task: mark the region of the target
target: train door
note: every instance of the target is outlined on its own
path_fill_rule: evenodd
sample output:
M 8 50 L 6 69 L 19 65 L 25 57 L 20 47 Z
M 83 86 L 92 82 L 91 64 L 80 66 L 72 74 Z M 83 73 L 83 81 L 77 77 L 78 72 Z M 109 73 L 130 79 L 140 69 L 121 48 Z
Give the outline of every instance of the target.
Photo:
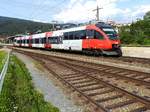
M 90 29 L 86 31 L 86 38 L 87 39 L 83 40 L 83 48 L 86 49 L 91 49 L 91 46 L 92 42 L 91 42 L 94 37 L 94 30 L 90 30 Z
M 62 36 L 54 36 L 49 38 L 49 42 L 50 42 L 53 49 L 63 49 L 62 43 L 63 44 Z
M 81 30 L 77 31 L 69 32 L 69 37 L 70 43 L 69 41 L 71 49 L 71 50 L 82 51 L 82 39 L 85 39 L 86 37 L 86 31 L 84 30 Z
M 44 47 L 47 48 L 51 48 L 51 44 L 49 43 L 49 39 L 52 35 L 52 32 L 46 32 L 46 34 L 44 40 L 44 44 L 45 42 Z
M 28 43 L 28 44 L 31 49 L 32 46 L 32 42 L 33 44 L 32 39 L 32 35 L 30 35 L 27 43 Z
M 22 37 L 19 37 L 19 45 L 21 48 L 22 44 Z
M 69 50 L 70 45 L 69 42 L 68 32 L 66 32 L 62 35 L 65 35 L 63 37 L 63 41 L 62 48 L 65 50 Z

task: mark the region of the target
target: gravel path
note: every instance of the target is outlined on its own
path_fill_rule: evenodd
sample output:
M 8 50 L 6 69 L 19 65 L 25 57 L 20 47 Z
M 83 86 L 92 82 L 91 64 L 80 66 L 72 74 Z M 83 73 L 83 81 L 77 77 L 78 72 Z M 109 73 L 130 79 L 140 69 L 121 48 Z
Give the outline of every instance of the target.
M 31 74 L 33 82 L 36 88 L 43 94 L 46 101 L 50 102 L 54 105 L 59 108 L 61 112 L 83 112 L 83 109 L 81 107 L 77 106 L 72 102 L 74 101 L 69 100 L 66 95 L 65 95 L 61 89 L 60 89 L 54 84 L 52 82 L 47 76 L 48 73 L 44 70 L 44 71 L 35 66 L 35 64 L 34 60 L 29 57 L 26 56 L 18 53 L 13 53 L 26 64 L 26 66 Z

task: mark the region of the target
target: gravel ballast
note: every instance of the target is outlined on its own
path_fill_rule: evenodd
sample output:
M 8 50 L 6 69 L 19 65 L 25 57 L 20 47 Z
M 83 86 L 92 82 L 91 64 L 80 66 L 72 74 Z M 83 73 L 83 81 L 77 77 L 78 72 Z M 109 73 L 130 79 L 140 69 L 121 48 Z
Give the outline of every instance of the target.
M 14 53 L 18 58 L 24 62 L 30 73 L 32 77 L 32 82 L 33 80 L 34 85 L 44 96 L 46 101 L 50 102 L 54 105 L 59 108 L 61 112 L 83 112 L 83 109 L 79 106 L 75 105 L 73 101 L 67 98 L 67 94 L 66 96 L 61 89 L 53 83 L 47 75 L 50 74 L 45 69 L 41 68 L 41 69 L 35 65 L 36 63 L 34 60 L 29 57 L 18 53 Z

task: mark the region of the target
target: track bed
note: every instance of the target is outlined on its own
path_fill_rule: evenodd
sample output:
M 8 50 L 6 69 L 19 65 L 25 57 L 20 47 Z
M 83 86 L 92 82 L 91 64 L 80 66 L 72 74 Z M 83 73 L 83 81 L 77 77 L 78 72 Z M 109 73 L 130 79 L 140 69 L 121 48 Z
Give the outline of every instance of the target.
M 30 56 L 36 60 L 37 60 L 55 76 L 59 79 L 66 85 L 70 87 L 76 91 L 88 101 L 92 105 L 96 112 L 97 111 L 103 111 L 110 112 L 108 111 L 117 112 L 128 111 L 133 112 L 137 112 L 150 111 L 149 104 L 150 106 L 150 74 L 148 73 L 131 70 L 120 68 L 115 67 L 92 63 L 79 61 L 71 59 L 63 58 L 36 53 L 31 52 L 19 51 L 20 50 L 16 51 L 27 55 Z

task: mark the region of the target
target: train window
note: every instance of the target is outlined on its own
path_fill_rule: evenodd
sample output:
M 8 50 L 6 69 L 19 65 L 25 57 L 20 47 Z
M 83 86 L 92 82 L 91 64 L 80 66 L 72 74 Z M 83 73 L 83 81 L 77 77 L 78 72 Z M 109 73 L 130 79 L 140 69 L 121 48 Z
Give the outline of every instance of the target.
M 94 30 L 94 39 L 103 39 L 103 36 L 99 33 L 101 32 L 98 32 Z
M 85 30 L 81 30 L 80 33 L 80 39 L 86 39 L 86 31 Z
M 52 37 L 49 37 L 48 39 L 48 43 L 50 43 L 51 44 L 53 40 L 52 41 Z
M 44 38 L 41 38 L 41 43 L 44 44 L 45 43 Z
M 50 44 L 52 40 L 52 37 L 49 37 L 48 40 L 49 45 Z
M 63 43 L 62 39 L 63 37 L 62 36 L 58 36 L 58 38 L 57 36 L 58 44 L 62 44 Z
M 41 39 L 41 43 L 44 44 L 45 43 L 44 40 L 45 37 L 44 37 L 42 38 Z
M 39 38 L 39 44 L 43 44 L 42 39 L 43 38 Z
M 39 43 L 39 39 L 37 37 L 35 40 L 35 44 L 38 44 Z
M 41 38 L 39 38 L 39 44 L 41 44 Z
M 24 40 L 22 40 L 22 43 L 24 43 Z
M 46 42 L 46 37 L 44 37 L 43 40 L 43 44 L 47 43 Z
M 58 38 L 56 37 L 51 37 L 49 38 L 48 39 L 49 43 L 52 44 L 58 44 Z
M 64 40 L 68 40 L 68 32 L 67 32 L 65 33 L 64 34 Z
M 25 41 L 26 45 L 27 43 L 27 38 Z
M 29 39 L 27 39 L 27 44 L 29 44 Z
M 33 44 L 34 43 L 34 39 L 31 39 L 31 43 Z
M 35 44 L 35 39 L 33 39 L 33 44 Z
M 73 32 L 69 32 L 69 36 L 68 34 L 69 40 L 73 40 L 74 38 L 73 34 L 75 34 Z
M 75 31 L 74 34 L 74 39 L 77 40 L 80 38 L 80 31 Z
M 58 39 L 59 38 L 55 37 L 53 39 L 53 44 L 58 44 Z
M 113 40 L 118 39 L 118 36 L 116 31 L 112 28 L 103 28 L 103 31 L 108 35 L 109 39 Z
M 87 30 L 87 35 L 89 39 L 92 39 L 94 35 L 94 30 Z

